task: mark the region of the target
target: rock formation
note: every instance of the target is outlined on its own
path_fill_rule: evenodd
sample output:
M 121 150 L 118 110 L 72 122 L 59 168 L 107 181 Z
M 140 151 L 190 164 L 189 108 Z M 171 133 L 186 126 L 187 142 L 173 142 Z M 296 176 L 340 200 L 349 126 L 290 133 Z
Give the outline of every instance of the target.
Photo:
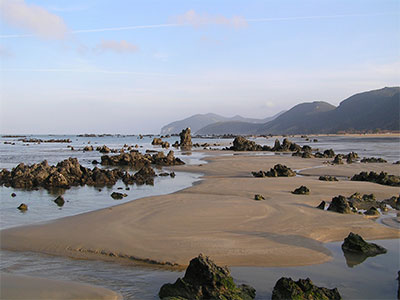
M 350 234 L 344 240 L 344 242 L 341 247 L 342 247 L 343 252 L 347 252 L 369 256 L 375 256 L 377 255 L 386 253 L 388 251 L 383 247 L 373 243 L 369 243 L 364 240 L 361 236 L 352 232 L 350 232 Z
M 310 192 L 310 190 L 305 186 L 301 186 L 298 188 L 291 192 L 294 194 L 304 195 L 308 195 Z
M 179 135 L 180 137 L 180 147 L 183 148 L 191 148 L 192 146 L 191 133 L 191 129 L 189 128 L 185 128 L 187 129 L 183 129 Z
M 353 181 L 367 181 L 376 183 L 384 185 L 395 186 L 400 186 L 400 176 L 394 175 L 390 175 L 385 172 L 377 173 L 372 171 L 370 172 L 360 172 L 359 174 L 355 174 L 351 179 Z
M 333 211 L 339 213 L 346 214 L 351 213 L 351 209 L 348 202 L 344 196 L 340 195 L 338 196 L 333 198 L 327 210 L 329 211 Z

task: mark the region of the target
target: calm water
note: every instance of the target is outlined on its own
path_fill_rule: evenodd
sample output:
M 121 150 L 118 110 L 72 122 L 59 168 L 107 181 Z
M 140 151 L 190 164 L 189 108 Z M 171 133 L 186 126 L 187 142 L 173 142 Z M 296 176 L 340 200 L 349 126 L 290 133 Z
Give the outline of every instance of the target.
M 345 299 L 395 299 L 397 284 L 395 279 L 400 268 L 399 247 L 399 240 L 376 241 L 389 250 L 387 254 L 369 258 L 361 264 L 352 267 L 348 266 L 340 248 L 340 243 L 327 244 L 327 248 L 333 253 L 333 261 L 321 265 L 290 268 L 232 268 L 232 273 L 237 282 L 250 284 L 257 289 L 257 299 L 269 299 L 275 282 L 282 276 L 290 276 L 295 279 L 310 277 L 316 284 L 330 288 L 337 287 Z M 164 177 L 156 178 L 154 186 L 130 186 L 130 190 L 126 192 L 124 183 L 118 182 L 113 188 L 104 188 L 100 191 L 93 187 L 74 187 L 62 193 L 67 203 L 60 209 L 53 201 L 61 192 L 50 193 L 46 190 L 30 191 L 17 190 L 0 186 L 0 228 L 4 228 L 54 219 L 111 206 L 147 196 L 171 193 L 190 186 L 200 178 L 200 174 L 177 172 L 176 178 Z M 0 271 L 58 279 L 66 279 L 100 285 L 122 293 L 126 299 L 156 299 L 159 288 L 164 282 L 173 282 L 184 273 L 144 267 L 97 261 L 78 260 L 28 253 L 0 251 Z M 83 153 L 82 149 L 89 143 L 95 147 L 105 145 L 111 148 L 120 148 L 125 144 L 133 146 L 138 144 L 138 150 L 143 152 L 147 149 L 163 150 L 159 147 L 151 145 L 152 138 L 148 137 L 141 139 L 135 136 L 91 137 L 61 136 L 31 136 L 27 138 L 54 139 L 71 139 L 71 143 L 46 143 L 25 145 L 16 138 L 0 138 L 0 168 L 11 168 L 22 162 L 28 164 L 37 163 L 47 159 L 51 165 L 69 157 L 76 157 L 84 167 L 92 167 L 91 160 L 100 160 L 101 154 L 96 151 Z M 339 153 L 358 152 L 360 157 L 371 156 L 381 157 L 392 162 L 400 159 L 400 137 L 380 138 L 325 137 L 317 137 L 318 142 L 310 142 L 300 138 L 288 138 L 301 145 L 307 144 L 322 150 L 332 148 Z M 205 163 L 204 154 L 197 152 L 183 152 L 173 149 L 176 155 L 189 164 Z M 193 140 L 194 143 L 224 144 L 213 148 L 221 148 L 230 143 L 232 139 L 223 140 L 209 139 Z M 113 200 L 110 196 L 111 192 L 118 191 L 118 187 L 123 187 L 120 191 L 129 194 L 124 200 Z M 275 138 L 258 138 L 254 141 L 260 144 L 273 145 Z M 15 208 L 22 202 L 28 204 L 29 210 L 23 214 Z M 179 138 L 173 137 L 166 139 L 172 144 Z M 4 141 L 15 142 L 15 145 L 4 144 Z M 76 151 L 71 151 L 66 145 L 72 145 Z M 14 199 L 10 196 L 13 191 L 18 195 Z

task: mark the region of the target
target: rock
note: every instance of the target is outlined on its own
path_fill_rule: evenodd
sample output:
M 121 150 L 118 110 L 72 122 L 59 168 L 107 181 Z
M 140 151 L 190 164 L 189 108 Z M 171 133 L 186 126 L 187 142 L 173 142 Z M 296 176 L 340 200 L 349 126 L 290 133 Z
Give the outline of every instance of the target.
M 62 207 L 64 205 L 65 201 L 63 197 L 64 196 L 59 195 L 61 196 L 59 196 L 54 200 L 53 201 L 60 207 Z
M 18 209 L 21 211 L 25 211 L 29 208 L 28 207 L 26 204 L 22 203 L 18 206 Z
M 16 197 L 16 194 L 15 193 L 11 193 L 11 197 Z
M 300 146 L 295 143 L 291 142 L 286 138 L 282 141 L 282 143 L 281 145 L 278 139 L 275 140 L 274 146 L 271 150 L 271 151 L 280 152 L 289 152 L 287 151 L 297 152 L 302 150 L 301 146 Z
M 327 210 L 329 211 L 333 211 L 339 213 L 346 214 L 351 213 L 351 209 L 348 202 L 344 196 L 340 195 L 338 196 L 333 198 Z
M 368 216 L 379 216 L 380 214 L 380 212 L 374 207 L 372 207 L 368 209 L 364 214 Z
M 397 299 L 400 300 L 400 271 L 398 271 L 398 277 L 397 278 L 398 284 Z
M 323 175 L 325 176 L 321 176 L 320 175 L 319 180 L 324 181 L 338 181 L 338 179 L 334 176 Z
M 127 194 L 123 194 L 118 192 L 113 192 L 111 195 L 111 196 L 114 200 L 118 200 L 122 199 L 127 196 Z
M 154 138 L 151 144 L 154 145 L 162 145 L 163 142 L 161 138 Z
M 286 166 L 285 165 L 277 164 L 267 172 L 264 174 L 268 177 L 291 177 L 296 176 L 296 173 Z
M 261 200 L 265 200 L 265 199 L 262 195 L 258 194 L 257 193 L 254 197 L 254 200 L 260 201 Z
M 304 195 L 308 195 L 310 192 L 310 190 L 305 186 L 301 186 L 298 188 L 291 192 L 294 194 Z
M 111 149 L 104 145 L 102 147 L 98 147 L 95 149 L 101 153 L 110 153 L 111 151 Z
M 235 151 L 261 151 L 263 150 L 262 146 L 257 144 L 253 141 L 248 140 L 245 138 L 241 136 L 239 136 L 235 138 L 233 142 L 233 146 L 229 149 Z
M 332 289 L 328 289 L 323 287 L 317 287 L 309 278 L 305 279 L 300 279 L 296 282 L 290 278 L 282 277 L 277 282 L 273 290 L 272 295 L 272 300 L 288 300 L 292 299 L 301 300 L 315 300 L 319 299 L 328 300 L 338 300 L 342 299 L 337 289 L 337 288 Z
M 363 163 L 387 163 L 387 161 L 381 158 L 378 158 L 373 157 L 369 158 L 364 158 L 360 161 Z
M 395 186 L 400 186 L 400 176 L 394 175 L 390 175 L 383 171 L 379 174 L 372 171 L 370 172 L 360 172 L 359 174 L 355 174 L 351 179 L 353 181 L 367 181 L 376 183 L 384 185 Z
M 160 176 L 165 177 L 171 175 L 169 173 L 165 172 L 161 173 L 159 173 L 158 176 Z
M 171 178 L 175 178 L 176 176 L 175 172 L 171 172 L 170 175 Z
M 93 146 L 85 146 L 83 149 L 83 151 L 93 151 L 94 150 Z
M 260 177 L 258 178 L 266 177 L 266 172 L 265 172 L 261 170 L 257 172 L 251 172 L 254 177 Z
M 331 158 L 335 157 L 335 151 L 334 153 L 333 149 L 328 149 L 327 151 L 326 149 L 323 153 L 324 157 L 327 158 Z
M 356 192 L 357 193 L 352 194 L 348 199 L 350 206 L 358 210 L 359 209 L 368 210 L 372 208 L 372 207 L 377 208 L 379 208 L 384 211 L 387 210 L 386 205 L 386 203 L 382 202 L 376 201 L 376 198 L 374 194 L 364 194 L 363 197 L 360 193 Z
M 336 155 L 332 163 L 335 164 L 343 164 L 342 157 L 343 156 L 339 154 L 337 155 Z
M 325 201 L 322 201 L 316 208 L 323 210 L 325 209 L 326 203 Z
M 400 160 L 393 163 L 394 164 L 400 164 Z
M 96 164 L 95 165 L 100 163 L 96 160 L 94 160 L 93 159 L 92 164 Z
M 247 300 L 255 299 L 255 289 L 247 285 L 236 286 L 227 267 L 220 267 L 216 265 L 207 257 L 200 254 L 199 256 L 191 260 L 183 278 L 178 278 L 174 284 L 164 284 L 159 291 L 159 298 L 165 300 L 199 300 L 218 299 Z
M 386 253 L 387 251 L 386 249 L 376 244 L 367 242 L 359 235 L 352 232 L 350 232 L 350 234 L 344 240 L 344 242 L 341 247 L 342 247 L 343 252 L 347 252 L 351 253 L 360 254 L 368 256 L 375 256 L 377 255 Z
M 144 185 L 142 184 L 150 185 L 154 185 L 154 177 L 156 177 L 157 176 L 155 172 L 151 167 L 147 165 L 142 168 L 137 172 L 133 175 L 133 180 L 139 185 Z
M 310 152 L 306 152 L 308 151 L 304 152 L 303 153 L 301 157 L 304 158 L 312 158 L 315 156 Z
M 395 196 L 391 197 L 390 199 L 386 199 L 381 202 L 386 205 L 386 204 L 391 206 L 393 208 L 397 210 L 400 210 L 400 196 L 397 197 Z
M 183 129 L 179 135 L 180 137 L 180 147 L 183 148 L 190 148 L 192 147 L 191 132 L 190 128 L 185 128 L 187 129 Z

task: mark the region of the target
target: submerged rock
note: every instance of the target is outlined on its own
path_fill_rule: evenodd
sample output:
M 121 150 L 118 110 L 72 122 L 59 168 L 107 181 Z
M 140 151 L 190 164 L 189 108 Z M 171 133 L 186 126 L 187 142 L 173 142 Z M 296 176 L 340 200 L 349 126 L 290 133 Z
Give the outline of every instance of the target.
M 338 181 L 338 179 L 334 176 L 323 175 L 325 176 L 321 176 L 320 175 L 319 180 L 324 181 Z
M 369 243 L 364 240 L 361 236 L 352 232 L 350 232 L 350 234 L 344 240 L 344 242 L 341 247 L 342 247 L 343 252 L 347 252 L 369 256 L 375 256 L 377 255 L 386 253 L 388 251 L 383 247 L 373 243 Z
M 333 198 L 327 210 L 329 211 L 333 211 L 338 213 L 347 214 L 351 213 L 351 209 L 348 202 L 344 196 L 340 195 L 338 196 Z
M 118 200 L 122 199 L 127 196 L 127 194 L 123 194 L 118 192 L 113 192 L 111 195 L 112 198 L 116 200 Z
M 310 190 L 305 186 L 301 186 L 298 188 L 291 192 L 294 194 L 304 195 L 308 195 L 310 192 Z
M 236 286 L 227 267 L 219 267 L 206 256 L 200 254 L 199 256 L 191 260 L 183 278 L 178 278 L 174 284 L 164 284 L 159 291 L 159 298 L 165 300 L 170 300 L 174 299 L 178 300 L 200 300 L 217 299 L 226 300 L 230 299 L 235 300 L 250 300 L 255 298 L 255 289 L 247 285 Z
M 62 207 L 65 203 L 65 201 L 63 197 L 64 196 L 59 195 L 61 196 L 59 196 L 54 200 L 52 201 L 55 202 L 58 206 Z
M 342 299 L 337 289 L 337 288 L 332 289 L 328 289 L 323 287 L 319 287 L 313 284 L 313 283 L 309 278 L 305 279 L 300 279 L 297 281 L 295 281 L 290 278 L 282 277 L 277 282 L 273 290 L 272 296 L 272 300 L 312 300 L 338 300 Z
M 385 172 L 377 173 L 372 171 L 370 172 L 360 172 L 359 174 L 355 174 L 351 179 L 353 181 L 367 181 L 376 183 L 384 185 L 395 186 L 400 186 L 400 176 L 394 175 L 390 175 Z
M 26 204 L 22 203 L 18 206 L 18 209 L 21 211 L 25 211 L 29 208 L 28 207 Z

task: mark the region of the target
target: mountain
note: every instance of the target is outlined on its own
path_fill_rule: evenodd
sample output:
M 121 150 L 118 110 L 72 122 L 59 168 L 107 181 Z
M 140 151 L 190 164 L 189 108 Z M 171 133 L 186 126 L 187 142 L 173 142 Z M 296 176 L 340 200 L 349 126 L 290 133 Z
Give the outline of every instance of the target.
M 274 120 L 260 126 L 256 133 L 261 134 L 300 134 L 323 133 L 336 133 L 342 131 L 364 131 L 385 130 L 400 131 L 400 87 L 387 87 L 382 89 L 365 92 L 354 95 L 342 101 L 337 108 L 325 102 L 321 102 L 305 103 L 297 105 Z
M 245 118 L 241 116 L 237 115 L 233 117 L 229 118 L 218 115 L 211 113 L 207 114 L 198 114 L 188 117 L 188 118 L 170 123 L 161 128 L 161 133 L 162 135 L 178 133 L 183 129 L 190 127 L 192 132 L 192 133 L 196 133 L 200 129 L 210 124 L 221 122 L 236 122 L 259 123 L 265 123 L 271 120 L 271 116 L 263 119 Z
M 286 111 L 282 111 L 277 114 L 273 116 L 260 120 L 257 122 L 233 121 L 223 121 L 212 123 L 202 128 L 196 132 L 196 134 L 203 135 L 220 135 L 227 134 L 246 135 L 255 133 L 260 127 L 260 125 L 273 120 L 285 112 Z

